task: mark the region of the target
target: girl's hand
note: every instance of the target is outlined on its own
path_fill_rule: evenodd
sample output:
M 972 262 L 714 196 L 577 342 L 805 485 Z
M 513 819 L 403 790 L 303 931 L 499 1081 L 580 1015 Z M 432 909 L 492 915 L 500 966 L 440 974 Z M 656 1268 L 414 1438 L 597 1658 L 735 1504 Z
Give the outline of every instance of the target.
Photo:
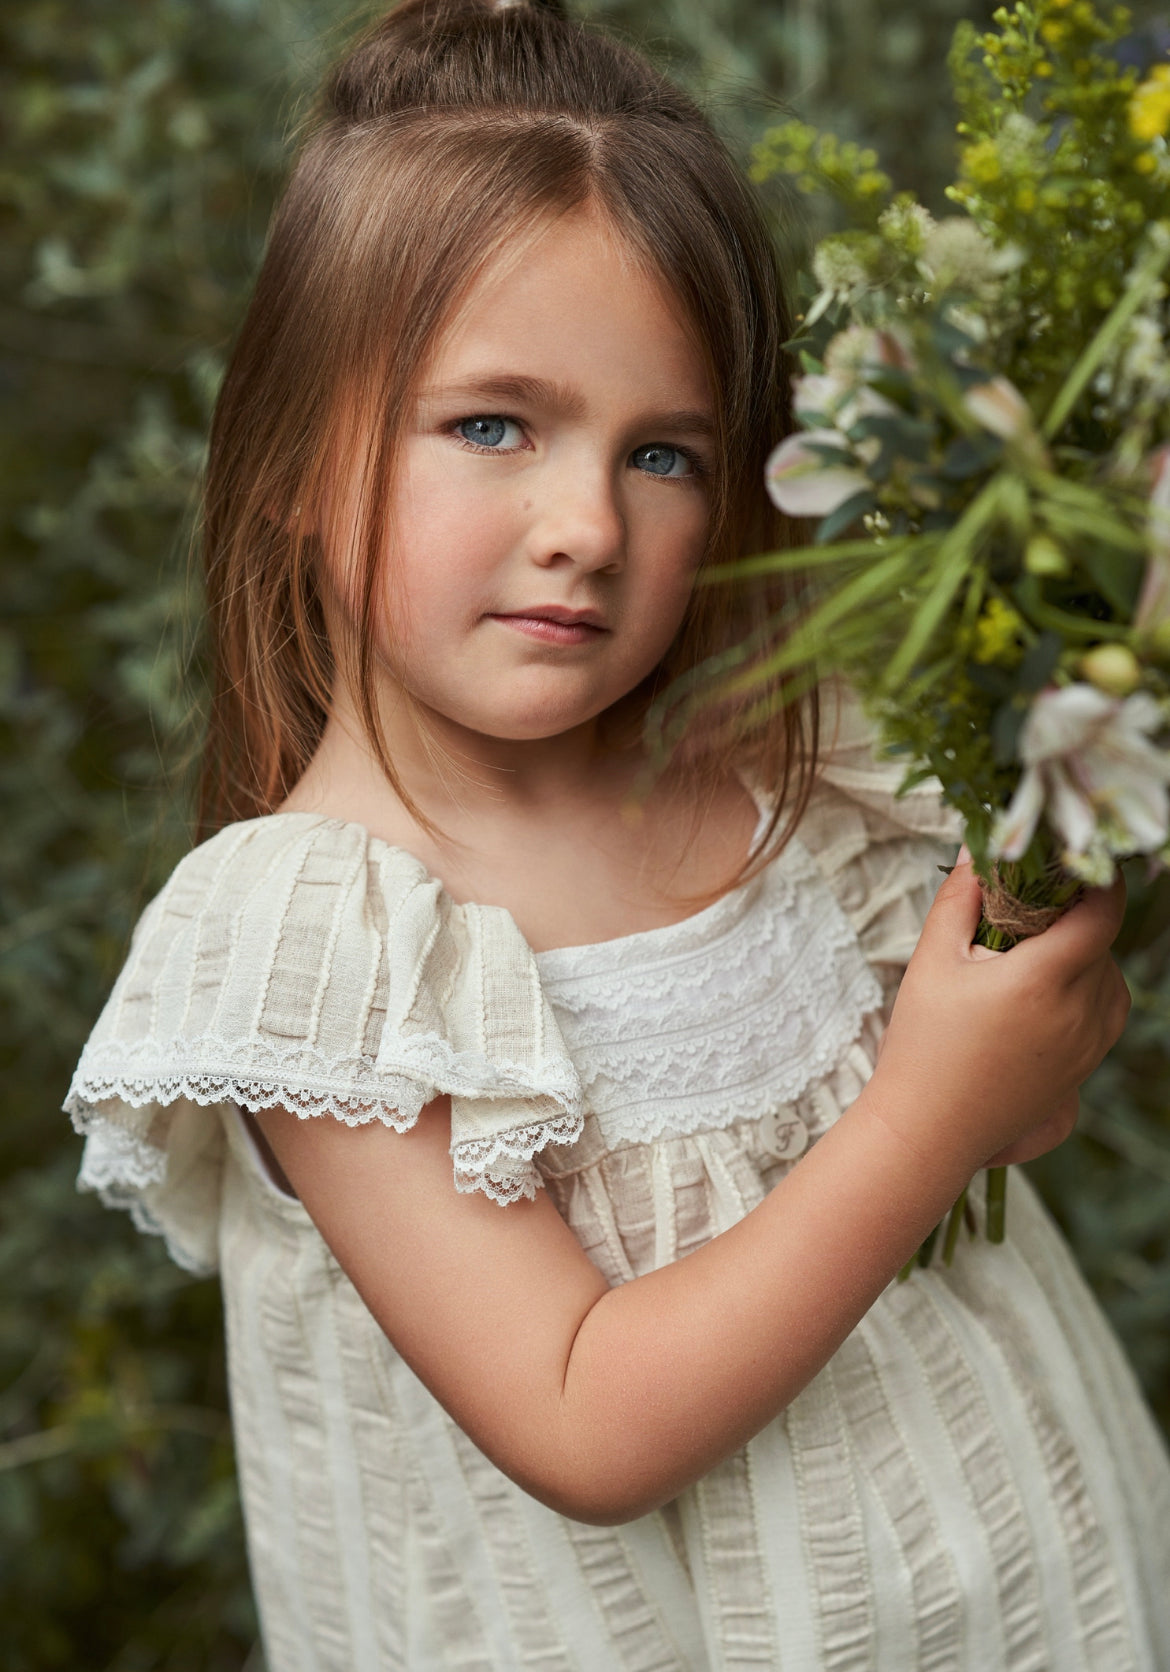
M 1079 1091 L 1073 1090 L 1064 1097 L 1054 1111 L 1039 1125 L 1022 1138 L 988 1159 L 986 1166 L 992 1168 L 1019 1164 L 1035 1159 L 1060 1145 L 1070 1137 L 1075 1129 L 1079 1113 Z M 994 958 L 1003 956 L 1002 951 L 972 944 L 972 958 Z M 959 859 L 970 859 L 964 848 Z
M 1033 1160 L 1058 1146 L 1071 1136 L 1076 1127 L 1079 1111 L 1079 1094 L 1075 1091 L 1066 1097 L 1048 1118 L 1022 1138 L 989 1158 L 985 1165 L 990 1168 L 1003 1167 Z
M 873 1109 L 909 1146 L 925 1157 L 946 1149 L 963 1156 L 971 1171 L 1033 1158 L 1065 1140 L 1076 1122 L 1077 1088 L 1092 1073 L 1124 1028 L 1131 1000 L 1119 967 L 1108 950 L 1120 927 L 1125 905 L 1125 881 L 1120 875 L 1110 889 L 1093 889 L 1049 929 L 1002 954 L 971 944 L 981 913 L 980 885 L 968 858 L 957 865 L 939 891 L 901 985 L 876 1069 L 864 1096 Z

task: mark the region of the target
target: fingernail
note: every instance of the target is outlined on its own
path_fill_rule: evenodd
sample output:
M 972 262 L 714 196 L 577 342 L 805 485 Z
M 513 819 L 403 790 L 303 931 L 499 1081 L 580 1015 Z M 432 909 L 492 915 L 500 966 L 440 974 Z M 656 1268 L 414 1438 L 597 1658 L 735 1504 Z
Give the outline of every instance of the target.
M 964 843 L 960 848 L 956 860 L 956 865 L 970 862 L 972 857 L 968 846 Z

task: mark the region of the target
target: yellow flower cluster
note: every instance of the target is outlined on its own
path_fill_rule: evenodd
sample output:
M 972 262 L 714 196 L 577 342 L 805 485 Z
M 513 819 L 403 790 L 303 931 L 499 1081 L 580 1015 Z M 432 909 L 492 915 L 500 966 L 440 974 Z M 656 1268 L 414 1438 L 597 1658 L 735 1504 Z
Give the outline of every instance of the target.
M 793 177 L 802 193 L 827 189 L 866 220 L 871 220 L 888 203 L 892 188 L 891 180 L 878 166 L 878 155 L 873 149 L 845 141 L 793 119 L 770 131 L 754 150 L 751 177 L 760 182 L 781 171 Z
M 974 626 L 973 660 L 980 664 L 1013 663 L 1018 660 L 1021 647 L 1020 630 L 1023 624 L 1020 616 L 1009 604 L 997 597 L 992 597 Z
M 1130 100 L 1128 110 L 1130 131 L 1139 141 L 1150 142 L 1166 134 L 1170 128 L 1170 63 L 1155 66 L 1149 77 L 1136 88 Z

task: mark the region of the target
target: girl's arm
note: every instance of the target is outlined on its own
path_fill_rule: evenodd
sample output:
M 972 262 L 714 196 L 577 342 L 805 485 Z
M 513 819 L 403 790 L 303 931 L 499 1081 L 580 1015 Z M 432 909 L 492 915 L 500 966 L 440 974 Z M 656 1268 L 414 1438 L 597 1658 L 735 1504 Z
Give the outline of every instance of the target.
M 979 887 L 965 864 L 941 888 L 898 995 L 878 1069 L 858 1100 L 761 1203 L 738 1224 L 679 1261 L 610 1291 L 547 1197 L 506 1207 L 452 1191 L 445 1099 L 431 1104 L 408 1136 L 374 1125 L 357 1130 L 276 1110 L 257 1117 L 293 1186 L 386 1336 L 468 1435 L 501 1469 L 535 1497 L 574 1519 L 610 1525 L 647 1513 L 708 1471 L 770 1421 L 817 1373 L 980 1166 L 1001 1151 L 1033 1153 L 1021 1140 L 1063 1104 L 1121 1032 L 1129 1000 L 1108 948 L 1120 923 L 1125 887 L 1096 891 L 1044 935 L 997 957 L 977 957 L 969 943 L 979 916 Z

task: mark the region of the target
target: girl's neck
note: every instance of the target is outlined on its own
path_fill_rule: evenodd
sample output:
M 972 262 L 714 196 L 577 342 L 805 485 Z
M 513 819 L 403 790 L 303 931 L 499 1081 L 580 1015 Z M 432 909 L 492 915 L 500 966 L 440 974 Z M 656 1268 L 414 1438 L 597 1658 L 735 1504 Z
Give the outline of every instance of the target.
M 312 811 L 361 825 L 377 837 L 414 854 L 457 900 L 505 906 L 535 949 L 608 940 L 680 920 L 727 884 L 747 854 L 758 811 L 740 782 L 730 772 L 703 791 L 683 773 L 664 774 L 641 801 L 633 801 L 644 759 L 638 746 L 611 747 L 595 721 L 551 739 L 520 741 L 477 737 L 445 723 L 422 721 L 400 704 L 386 719 L 387 742 L 403 785 L 427 824 L 414 817 L 376 765 L 356 713 L 335 711 L 311 765 L 280 810 Z
M 645 757 L 632 727 L 623 742 L 620 727 L 593 720 L 553 737 L 530 739 L 496 738 L 473 732 L 435 713 L 398 698 L 387 703 L 381 715 L 383 737 L 405 796 L 396 793 L 377 764 L 357 711 L 348 700 L 336 703 L 313 760 L 285 806 L 308 807 L 310 798 L 333 809 L 361 807 L 366 816 L 358 820 L 379 834 L 390 831 L 409 848 L 430 822 L 458 840 L 460 831 L 530 818 L 553 818 L 602 802 L 629 800 Z

